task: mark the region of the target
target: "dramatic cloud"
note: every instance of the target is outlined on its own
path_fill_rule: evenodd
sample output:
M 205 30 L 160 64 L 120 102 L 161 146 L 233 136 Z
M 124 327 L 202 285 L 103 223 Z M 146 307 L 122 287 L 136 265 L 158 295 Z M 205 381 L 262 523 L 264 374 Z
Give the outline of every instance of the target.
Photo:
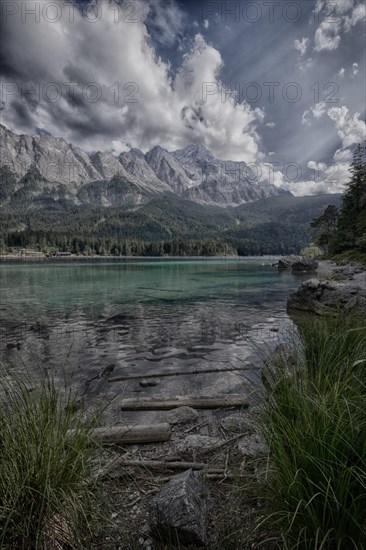
M 362 143 L 366 138 L 366 125 L 364 121 L 360 120 L 360 113 L 349 114 L 349 109 L 345 106 L 341 107 L 335 107 L 328 109 L 327 113 L 330 119 L 334 120 L 338 135 L 342 141 L 342 145 L 344 149 L 358 143 Z
M 325 0 L 317 0 L 315 11 L 319 19 L 323 19 L 315 33 L 315 51 L 331 51 L 337 49 L 340 44 L 342 32 L 348 33 L 352 27 L 366 19 L 366 7 L 364 3 L 359 0 L 334 0 L 330 3 Z
M 203 143 L 221 158 L 251 161 L 256 160 L 259 138 L 254 126 L 264 117 L 260 109 L 252 109 L 245 103 L 239 104 L 235 97 L 225 96 L 218 74 L 223 61 L 218 50 L 208 44 L 200 34 L 196 35 L 188 53 L 184 55 L 181 67 L 172 75 L 170 65 L 157 56 L 144 21 L 152 15 L 147 5 L 139 4 L 139 13 L 134 14 L 135 21 L 125 21 L 114 5 L 103 3 L 98 22 L 92 23 L 74 9 L 72 23 L 62 0 L 59 0 L 61 18 L 52 24 L 43 17 L 37 22 L 31 17 L 24 26 L 18 15 L 8 17 L 7 40 L 3 54 L 8 63 L 18 71 L 15 78 L 2 78 L 6 94 L 4 122 L 16 130 L 31 131 L 37 126 L 71 141 L 88 150 L 105 149 L 122 150 L 130 146 L 146 150 L 157 144 L 170 149 L 181 147 L 191 142 Z M 153 15 L 156 25 L 162 30 L 161 39 L 165 44 L 171 40 L 169 22 L 176 17 L 176 6 L 170 3 L 164 15 L 157 2 L 153 3 Z M 34 4 L 46 5 L 46 0 Z M 52 48 L 46 49 L 45 44 L 52 44 Z
M 327 104 L 324 102 L 320 102 L 306 111 L 304 113 L 302 118 L 303 124 L 311 124 L 309 117 L 309 115 L 313 115 L 315 119 L 319 119 L 326 115 L 335 123 L 335 127 L 337 131 L 338 136 L 342 141 L 342 148 L 346 149 L 351 146 L 363 142 L 366 138 L 366 123 L 362 120 L 360 120 L 360 113 L 355 112 L 352 116 L 347 106 L 327 108 Z
M 186 21 L 186 16 L 172 0 L 150 0 L 147 16 L 150 32 L 153 36 L 154 40 L 166 46 L 171 46 L 181 39 Z
M 331 51 L 337 49 L 340 43 L 341 39 L 339 33 L 341 26 L 339 21 L 334 21 L 330 22 L 322 22 L 318 28 L 315 33 L 315 50 L 318 51 L 324 50 Z
M 332 162 L 347 164 L 365 116 L 365 70 L 362 29 L 364 6 L 360 0 L 324 1 L 297 0 L 299 19 L 291 21 L 294 10 L 284 11 L 281 3 L 274 5 L 274 21 L 269 23 L 271 10 L 263 4 L 262 15 L 256 21 L 247 21 L 244 15 L 253 16 L 253 8 L 242 9 L 237 17 L 226 3 L 204 2 L 204 12 L 199 2 L 171 0 L 14 0 L 1 3 L 4 12 L 1 40 L 1 96 L 2 122 L 19 133 L 48 133 L 62 137 L 87 151 L 98 150 L 120 152 L 136 147 L 146 151 L 156 144 L 171 150 L 193 143 L 202 143 L 219 158 L 272 164 L 273 182 L 297 193 L 313 192 L 338 189 L 337 184 L 329 183 L 327 173 L 320 171 L 315 182 L 312 161 L 324 166 Z M 289 181 L 283 168 L 287 162 L 301 165 L 301 176 Z

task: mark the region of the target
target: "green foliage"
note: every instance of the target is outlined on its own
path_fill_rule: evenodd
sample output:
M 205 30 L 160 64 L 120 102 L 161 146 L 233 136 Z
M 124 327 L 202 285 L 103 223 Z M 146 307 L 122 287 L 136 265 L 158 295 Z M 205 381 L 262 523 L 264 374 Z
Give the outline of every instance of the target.
M 311 246 L 306 247 L 300 251 L 300 254 L 304 256 L 317 257 L 321 256 L 323 254 L 322 250 L 318 247 L 314 245 L 309 245 Z
M 2 166 L 0 169 L 0 202 L 5 201 L 9 195 L 11 195 L 15 191 L 16 187 L 16 178 L 10 169 L 6 166 Z
M 270 447 L 270 461 L 273 467 L 272 478 L 272 507 L 274 511 L 266 521 L 277 528 L 280 548 L 310 550 L 351 548 L 362 550 L 366 548 L 366 375 L 366 328 L 364 319 L 348 314 L 334 318 L 302 321 L 300 328 L 300 343 L 296 343 L 287 360 L 283 358 L 275 362 L 273 372 L 268 381 L 269 396 L 263 408 L 263 431 Z
M 143 255 L 199 255 L 232 254 L 248 255 L 297 253 L 308 242 L 310 235 L 309 223 L 314 215 L 319 215 L 330 200 L 338 204 L 339 196 L 303 197 L 284 196 L 261 200 L 234 208 L 224 208 L 201 205 L 178 197 L 172 194 L 158 195 L 139 207 L 107 207 L 89 206 L 71 207 L 65 198 L 53 202 L 51 207 L 27 210 L 16 208 L 3 208 L 1 234 L 5 248 L 27 247 L 50 252 L 58 250 L 84 254 Z M 112 193 L 113 189 L 123 187 L 128 195 L 131 189 L 118 179 L 103 186 L 103 194 Z M 91 204 L 97 191 L 93 189 L 90 196 Z M 57 197 L 66 196 L 58 191 Z
M 335 236 L 333 246 L 333 251 L 338 252 L 359 247 L 362 251 L 366 249 L 366 163 L 365 159 L 366 151 L 366 146 L 358 145 L 355 151 L 352 164 L 350 169 L 351 173 L 351 178 L 343 198 Z
M 356 248 L 354 248 L 335 254 L 332 255 L 332 259 L 337 262 L 345 261 L 350 262 L 355 262 L 360 263 L 366 265 L 366 251 Z
M 92 452 L 90 445 L 90 427 L 83 427 L 80 420 L 73 421 L 74 401 L 70 394 L 63 398 L 52 382 L 45 378 L 37 382 L 37 388 L 31 392 L 24 381 L 19 378 L 3 377 L 0 383 L 1 394 L 0 415 L 0 547 L 6 549 L 24 549 L 74 547 L 72 543 L 77 541 L 80 530 L 81 519 L 84 515 L 84 506 L 88 495 L 87 482 L 89 478 Z M 72 436 L 68 431 L 73 428 Z
M 313 237 L 315 243 L 323 247 L 327 253 L 329 245 L 334 237 L 335 232 L 337 224 L 338 212 L 338 208 L 334 205 L 328 205 L 323 214 L 315 219 L 311 222 L 311 227 L 315 229 L 315 233 Z

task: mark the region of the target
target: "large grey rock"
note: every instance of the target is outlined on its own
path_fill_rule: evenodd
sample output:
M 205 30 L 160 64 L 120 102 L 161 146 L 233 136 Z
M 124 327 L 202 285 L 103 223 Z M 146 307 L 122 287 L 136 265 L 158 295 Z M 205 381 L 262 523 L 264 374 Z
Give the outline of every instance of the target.
M 228 416 L 224 417 L 221 421 L 221 425 L 222 429 L 228 432 L 233 433 L 251 434 L 255 432 L 255 426 L 252 418 L 247 414 L 242 414 L 238 413 Z
M 238 450 L 244 458 L 259 458 L 267 456 L 269 452 L 269 449 L 266 443 L 263 439 L 259 434 L 254 434 L 245 436 L 239 440 L 237 447 L 238 447 Z
M 207 540 L 206 527 L 206 521 L 208 502 L 208 492 L 203 482 L 203 473 L 190 470 L 173 477 L 150 502 L 149 523 L 154 537 L 158 540 L 177 545 L 191 545 L 204 546 Z
M 171 424 L 183 424 L 189 422 L 194 421 L 198 419 L 198 412 L 194 409 L 190 407 L 186 406 L 182 406 L 167 412 L 167 421 Z
M 318 262 L 314 258 L 307 256 L 301 256 L 291 255 L 280 258 L 277 264 L 278 269 L 283 270 L 291 269 L 293 273 L 311 272 L 316 270 L 318 266 Z
M 287 311 L 304 311 L 314 313 L 321 315 L 328 312 L 337 311 L 340 309 L 350 310 L 351 309 L 366 310 L 366 288 L 364 284 L 359 284 L 353 281 L 348 282 L 340 282 L 329 280 L 320 281 L 318 278 L 311 278 L 301 284 L 298 290 L 289 296 L 287 303 Z
M 294 262 L 296 262 L 300 260 L 300 256 L 290 255 L 282 257 L 278 260 L 277 267 L 279 270 L 291 269 Z
M 309 257 L 300 257 L 300 258 L 292 263 L 292 271 L 293 273 L 302 272 L 312 272 L 316 270 L 318 266 L 318 262 L 313 258 Z

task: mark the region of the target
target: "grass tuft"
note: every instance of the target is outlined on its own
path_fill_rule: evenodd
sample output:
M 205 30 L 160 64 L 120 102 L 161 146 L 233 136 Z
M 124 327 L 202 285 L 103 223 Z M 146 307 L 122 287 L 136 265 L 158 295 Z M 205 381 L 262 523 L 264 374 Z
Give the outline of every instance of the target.
M 269 395 L 263 407 L 262 428 L 270 448 L 270 458 L 272 466 L 271 505 L 273 513 L 266 519 L 278 533 L 279 547 L 289 549 L 329 550 L 347 548 L 361 550 L 366 548 L 366 325 L 362 318 L 350 314 L 333 318 L 305 320 L 300 325 L 301 344 L 297 344 L 296 354 L 290 352 L 291 360 L 280 358 L 267 381 Z
M 85 507 L 90 491 L 90 482 L 91 462 L 94 450 L 90 443 L 90 426 L 82 425 L 82 418 L 74 420 L 73 405 L 74 399 L 72 395 L 60 393 L 50 379 L 43 378 L 36 389 L 29 391 L 26 382 L 20 379 L 3 376 L 0 383 L 0 547 L 6 549 L 48 549 L 69 547 L 74 548 L 81 547 L 82 527 L 85 523 Z M 73 428 L 72 436 L 68 431 Z

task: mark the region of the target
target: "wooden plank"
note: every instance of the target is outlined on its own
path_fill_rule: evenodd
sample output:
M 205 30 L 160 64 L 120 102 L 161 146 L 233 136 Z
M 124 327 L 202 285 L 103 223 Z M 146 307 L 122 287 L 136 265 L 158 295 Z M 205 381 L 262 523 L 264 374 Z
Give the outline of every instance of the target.
M 227 396 L 211 397 L 178 396 L 168 399 L 163 398 L 159 399 L 136 398 L 124 399 L 121 404 L 121 409 L 127 411 L 138 410 L 142 411 L 157 410 L 169 410 L 183 406 L 189 406 L 198 409 L 211 409 L 236 407 L 248 407 L 248 398 L 244 395 L 225 395 Z
M 124 375 L 107 378 L 109 382 L 115 382 L 146 379 L 153 378 L 169 377 L 191 375 L 203 374 L 216 373 L 228 372 L 241 371 L 246 371 L 250 369 L 247 367 L 233 367 L 235 368 L 216 369 L 204 369 L 206 370 L 199 369 L 182 371 L 172 372 L 160 372 L 154 374 L 134 375 L 130 376 Z
M 160 424 L 148 425 L 116 426 L 112 427 L 103 427 L 92 430 L 90 437 L 102 444 L 132 444 L 147 443 L 164 442 L 169 440 L 171 436 L 171 432 L 169 423 L 165 422 Z M 73 429 L 69 431 L 72 433 Z

